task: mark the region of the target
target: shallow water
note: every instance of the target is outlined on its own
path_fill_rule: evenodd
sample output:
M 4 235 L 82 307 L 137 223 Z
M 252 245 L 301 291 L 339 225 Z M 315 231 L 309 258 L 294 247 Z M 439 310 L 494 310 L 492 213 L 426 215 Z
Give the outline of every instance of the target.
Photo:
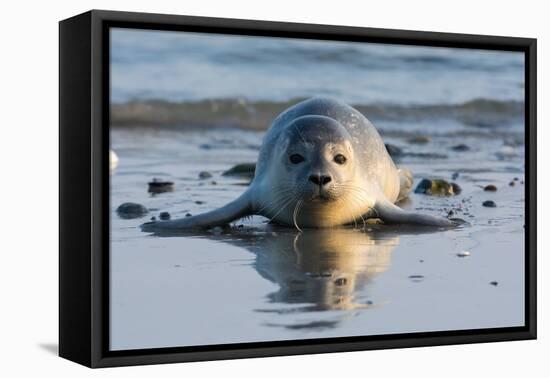
M 121 160 L 111 177 L 111 346 L 113 350 L 347 336 L 518 326 L 524 324 L 524 156 L 521 124 L 498 130 L 477 128 L 450 121 L 445 124 L 425 124 L 421 129 L 432 138 L 426 145 L 410 145 L 406 139 L 420 131 L 418 127 L 387 122 L 376 125 L 386 142 L 401 146 L 408 155 L 396 160 L 397 164 L 411 168 L 417 182 L 423 177 L 451 179 L 454 173 L 459 174 L 455 181 L 462 187 L 462 194 L 452 197 L 431 197 L 413 193 L 402 207 L 444 216 L 451 209 L 471 225 L 451 230 L 430 230 L 396 226 L 372 225 L 300 232 L 267 224 L 265 219 L 258 217 L 236 222 L 231 229 L 215 230 L 199 235 L 153 236 L 140 232 L 138 225 L 166 210 L 174 218 L 214 209 L 237 197 L 246 187 L 246 180 L 220 175 L 234 164 L 255 161 L 263 133 L 233 129 L 195 129 L 175 130 L 143 128 L 113 128 L 111 134 L 111 145 Z M 129 220 L 118 218 L 115 208 L 125 202 L 138 202 L 151 209 L 147 217 Z M 155 177 L 176 182 L 174 191 L 155 195 L 147 194 L 147 182 Z M 471 151 L 457 152 L 450 148 L 459 143 L 467 144 Z M 489 198 L 497 203 L 497 208 L 484 208 L 481 203 Z M 487 184 L 497 185 L 498 192 L 484 192 L 481 187 Z M 204 180 L 198 179 L 200 171 L 209 171 L 214 177 Z M 471 252 L 467 257 L 456 256 L 461 251 Z M 508 186 L 516 177 L 515 186 Z

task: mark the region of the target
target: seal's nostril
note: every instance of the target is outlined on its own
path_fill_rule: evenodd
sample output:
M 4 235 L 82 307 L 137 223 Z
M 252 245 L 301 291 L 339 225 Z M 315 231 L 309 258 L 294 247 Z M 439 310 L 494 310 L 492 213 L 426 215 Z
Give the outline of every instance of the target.
M 318 175 L 311 175 L 309 178 L 310 181 L 317 185 L 320 185 L 320 176 Z
M 320 176 L 320 181 L 322 185 L 325 185 L 329 183 L 330 181 L 331 183 L 331 177 L 329 176 Z
M 309 178 L 310 181 L 317 185 L 323 186 L 327 184 L 332 180 L 330 176 L 324 175 L 311 175 Z

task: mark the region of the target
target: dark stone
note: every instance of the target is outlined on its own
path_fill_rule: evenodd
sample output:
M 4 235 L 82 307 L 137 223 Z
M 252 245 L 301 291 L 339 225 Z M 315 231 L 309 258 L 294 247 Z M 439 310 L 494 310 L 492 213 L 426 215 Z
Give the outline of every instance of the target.
M 416 136 L 409 138 L 407 141 L 412 144 L 425 144 L 430 142 L 431 138 L 427 136 Z
M 385 146 L 387 151 L 391 157 L 399 157 L 403 155 L 403 150 L 399 147 L 392 144 L 386 143 Z
M 462 190 L 458 184 L 454 183 L 450 183 L 444 180 L 440 179 L 422 179 L 415 189 L 415 193 L 422 194 L 438 196 L 450 196 L 460 194 Z
M 451 183 L 452 189 L 453 189 L 453 193 L 451 194 L 457 195 L 461 193 L 462 191 L 461 187 L 457 184 L 455 183 Z
M 154 178 L 153 181 L 149 182 L 148 185 L 148 191 L 151 193 L 161 193 L 173 191 L 174 187 L 174 182 L 168 181 L 164 181 Z
M 428 153 L 408 152 L 403 154 L 403 156 L 414 157 L 412 158 L 431 159 L 447 159 L 449 155 L 437 153 Z
M 198 205 L 203 204 L 206 202 L 204 201 L 197 200 L 196 202 L 195 200 L 195 204 L 200 204 Z
M 426 179 L 422 179 L 415 189 L 415 193 L 423 194 L 427 194 L 427 192 L 431 190 L 431 186 L 432 184 L 431 180 Z
M 469 151 L 470 149 L 470 147 L 464 144 L 459 144 L 452 147 L 450 148 L 454 151 L 461 152 Z
M 488 207 L 493 208 L 497 207 L 496 203 L 495 202 L 491 200 L 486 200 L 488 201 L 485 201 L 481 204 L 485 207 Z
M 491 280 L 490 285 L 497 286 L 498 286 L 498 282 L 496 281 L 492 281 Z
M 489 184 L 491 185 L 488 185 L 484 187 L 484 191 L 496 192 L 497 191 L 497 187 L 495 185 Z
M 212 177 L 212 174 L 206 171 L 201 171 L 199 174 L 199 178 L 202 179 L 207 179 Z
M 136 203 L 127 202 L 122 204 L 118 207 L 116 211 L 119 217 L 123 219 L 131 219 L 140 218 L 144 216 L 148 213 L 148 209 L 144 206 L 140 204 Z
M 160 219 L 163 220 L 170 220 L 171 216 L 168 212 L 161 212 L 159 216 Z
M 249 178 L 253 178 L 254 176 L 256 164 L 254 163 L 245 163 L 241 164 L 238 164 L 234 166 L 228 170 L 222 173 L 223 176 L 236 176 Z

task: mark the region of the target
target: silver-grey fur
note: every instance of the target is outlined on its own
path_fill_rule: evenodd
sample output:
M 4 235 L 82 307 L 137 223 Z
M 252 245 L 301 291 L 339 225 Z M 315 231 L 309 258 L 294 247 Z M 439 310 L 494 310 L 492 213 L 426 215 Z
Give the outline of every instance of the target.
M 365 116 L 350 106 L 333 99 L 316 97 L 299 103 L 286 110 L 275 119 L 264 137 L 257 162 L 255 176 L 249 187 L 241 196 L 224 207 L 199 215 L 175 220 L 150 222 L 142 225 L 142 230 L 148 232 L 220 226 L 247 215 L 262 215 L 277 223 L 298 228 L 309 227 L 329 227 L 365 221 L 365 217 L 376 217 L 387 223 L 400 223 L 444 227 L 454 226 L 453 222 L 445 218 L 408 212 L 396 206 L 395 202 L 407 196 L 412 187 L 412 176 L 408 169 L 397 169 L 376 129 Z

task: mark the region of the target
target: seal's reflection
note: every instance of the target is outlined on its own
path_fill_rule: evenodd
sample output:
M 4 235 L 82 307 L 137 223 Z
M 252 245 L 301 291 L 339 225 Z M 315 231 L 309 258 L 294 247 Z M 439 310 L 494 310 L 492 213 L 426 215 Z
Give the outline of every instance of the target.
M 399 237 L 380 238 L 362 231 L 344 228 L 329 230 L 307 230 L 302 233 L 285 232 L 266 236 L 263 241 L 253 248 L 257 256 L 254 266 L 261 276 L 277 284 L 281 288 L 268 296 L 271 302 L 293 304 L 305 304 L 298 311 L 351 310 L 349 309 L 365 308 L 374 304 L 366 298 L 357 298 L 359 293 L 365 294 L 364 288 L 375 275 L 386 270 L 391 262 L 391 252 L 398 243 Z
M 374 276 L 387 270 L 391 263 L 391 253 L 400 240 L 395 232 L 379 231 L 375 229 L 363 230 L 345 227 L 330 229 L 307 229 L 302 232 L 287 228 L 271 226 L 265 228 L 227 228 L 216 234 L 197 234 L 166 232 L 155 234 L 159 236 L 187 236 L 204 237 L 244 248 L 251 252 L 256 256 L 252 265 L 261 276 L 277 285 L 279 289 L 267 295 L 268 303 L 256 308 L 256 312 L 294 315 L 287 317 L 273 318 L 265 325 L 282 327 L 292 330 L 318 329 L 335 327 L 356 309 L 365 309 L 384 305 L 383 301 L 372 300 L 368 295 L 367 286 Z M 272 304 L 281 304 L 280 309 Z

